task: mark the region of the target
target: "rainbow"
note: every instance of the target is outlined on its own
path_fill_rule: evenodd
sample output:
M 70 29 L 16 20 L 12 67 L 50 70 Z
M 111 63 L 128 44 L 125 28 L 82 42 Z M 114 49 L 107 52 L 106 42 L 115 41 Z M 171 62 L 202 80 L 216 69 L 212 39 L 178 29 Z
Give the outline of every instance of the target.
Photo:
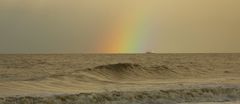
M 147 51 L 147 43 L 149 32 L 149 25 L 148 27 L 149 20 L 148 22 L 149 19 L 146 14 L 147 13 L 139 12 L 134 12 L 136 13 L 131 13 L 126 15 L 120 16 L 118 17 L 120 17 L 117 21 L 114 26 L 111 27 L 109 32 L 106 34 L 108 38 L 106 38 L 106 41 L 105 39 L 101 48 L 105 53 L 141 53 L 145 51 Z

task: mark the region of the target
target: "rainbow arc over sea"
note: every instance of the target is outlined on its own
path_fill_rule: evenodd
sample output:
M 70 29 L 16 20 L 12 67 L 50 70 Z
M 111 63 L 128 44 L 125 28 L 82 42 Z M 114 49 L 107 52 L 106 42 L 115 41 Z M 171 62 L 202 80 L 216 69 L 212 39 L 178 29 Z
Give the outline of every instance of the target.
M 121 14 L 117 20 L 113 23 L 114 25 L 110 27 L 108 32 L 104 35 L 108 38 L 104 39 L 103 38 L 103 43 L 100 48 L 106 53 L 141 53 L 149 50 L 145 50 L 150 48 L 148 46 L 148 37 L 151 32 L 149 24 L 151 23 L 150 20 L 149 16 L 146 10 L 137 10 L 139 11 L 130 12 L 129 14 L 129 12 L 125 14 Z

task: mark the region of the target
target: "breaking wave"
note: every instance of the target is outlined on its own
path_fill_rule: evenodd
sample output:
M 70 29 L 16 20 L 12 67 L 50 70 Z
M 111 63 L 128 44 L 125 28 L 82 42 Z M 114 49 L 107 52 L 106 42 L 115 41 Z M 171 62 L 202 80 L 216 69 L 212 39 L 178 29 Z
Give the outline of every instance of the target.
M 83 71 L 94 76 L 109 80 L 133 80 L 150 79 L 155 79 L 167 77 L 174 76 L 172 75 L 177 76 L 178 73 L 167 66 L 164 65 L 160 66 L 145 67 L 139 64 L 133 63 L 119 63 L 115 64 L 110 64 L 97 66 L 93 68 L 88 68 Z

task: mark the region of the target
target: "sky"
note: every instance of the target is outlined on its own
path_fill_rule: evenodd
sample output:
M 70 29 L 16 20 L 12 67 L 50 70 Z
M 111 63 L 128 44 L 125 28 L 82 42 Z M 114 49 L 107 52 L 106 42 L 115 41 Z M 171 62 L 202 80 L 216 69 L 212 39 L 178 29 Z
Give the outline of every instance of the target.
M 159 53 L 223 53 L 240 52 L 240 0 L 0 0 L 0 53 L 143 53 L 149 51 Z

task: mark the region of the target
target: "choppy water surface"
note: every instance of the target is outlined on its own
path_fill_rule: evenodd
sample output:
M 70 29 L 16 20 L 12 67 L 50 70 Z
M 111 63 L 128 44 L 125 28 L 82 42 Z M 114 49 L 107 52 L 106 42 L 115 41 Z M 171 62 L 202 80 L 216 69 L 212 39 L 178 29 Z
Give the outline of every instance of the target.
M 116 77 L 114 79 L 122 80 L 117 77 L 119 76 L 113 76 L 116 70 L 114 69 L 122 69 L 123 72 L 118 72 L 118 74 L 132 74 L 135 73 L 142 74 L 145 70 L 149 74 L 157 72 L 159 77 L 174 77 L 167 74 L 169 74 L 175 77 L 181 77 L 184 73 L 184 77 L 193 76 L 199 77 L 204 76 L 208 76 L 207 74 L 211 73 L 216 75 L 224 73 L 230 73 L 234 74 L 239 75 L 238 71 L 240 66 L 240 54 L 149 54 L 115 55 L 96 55 L 92 54 L 90 55 L 72 54 L 66 55 L 0 55 L 0 81 L 24 81 L 43 80 L 47 78 L 55 78 L 57 79 L 63 77 L 72 77 L 72 73 L 73 74 L 81 73 L 83 71 L 87 73 L 91 73 L 100 75 L 102 77 Z M 106 66 L 113 64 L 118 64 L 120 63 L 126 64 L 126 66 L 122 65 L 117 66 L 113 66 L 110 69 Z M 96 67 L 105 65 L 107 68 L 97 69 Z M 128 68 L 130 72 L 129 72 L 123 69 Z M 143 77 L 139 75 L 133 77 Z M 124 75 L 123 75 L 123 79 L 126 79 Z M 135 64 L 136 66 L 130 67 Z M 185 76 L 186 73 L 189 76 Z M 106 76 L 103 75 L 105 72 Z M 130 71 L 134 71 L 133 73 Z M 81 78 L 78 80 L 82 80 Z M 93 70 L 86 70 L 91 69 Z
M 195 89 L 224 87 L 225 88 L 234 88 L 237 92 L 240 85 L 240 54 L 111 54 L 53 54 L 49 55 L 0 55 L 0 96 L 14 96 L 18 95 L 23 96 L 42 96 L 60 94 L 78 94 L 82 92 L 87 93 L 113 91 L 119 91 L 123 92 L 128 91 L 140 92 L 144 91 L 159 90 Z M 238 93 L 230 93 L 231 97 L 232 95 L 239 97 Z M 219 94 L 225 95 L 221 93 L 227 89 L 222 89 Z M 157 93 L 151 97 L 157 96 Z

